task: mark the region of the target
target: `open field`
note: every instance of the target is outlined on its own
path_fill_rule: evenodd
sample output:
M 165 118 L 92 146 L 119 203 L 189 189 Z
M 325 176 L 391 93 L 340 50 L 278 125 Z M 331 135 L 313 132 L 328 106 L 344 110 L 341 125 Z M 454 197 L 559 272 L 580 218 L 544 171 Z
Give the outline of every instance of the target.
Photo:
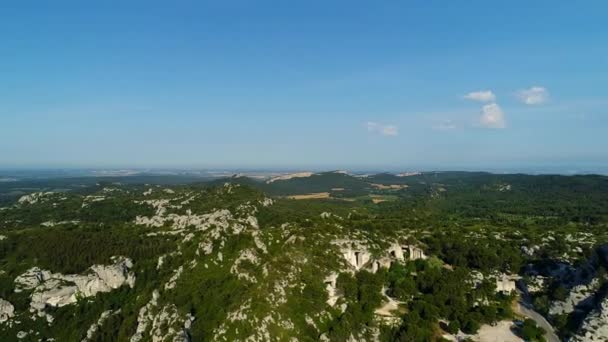
M 317 199 L 325 199 L 330 198 L 330 193 L 328 192 L 321 192 L 319 193 L 312 193 L 308 194 L 298 195 L 287 196 L 287 198 L 292 199 L 298 200 Z

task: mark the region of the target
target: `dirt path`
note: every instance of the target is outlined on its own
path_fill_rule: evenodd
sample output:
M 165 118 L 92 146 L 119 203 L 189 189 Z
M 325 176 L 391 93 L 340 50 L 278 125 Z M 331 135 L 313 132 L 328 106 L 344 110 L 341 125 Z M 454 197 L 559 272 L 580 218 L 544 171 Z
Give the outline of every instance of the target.
M 390 297 L 385 293 L 387 289 L 383 288 L 382 290 L 382 294 L 385 298 L 387 301 L 383 306 L 375 310 L 375 313 L 382 316 L 394 316 L 393 310 L 394 311 L 399 309 L 399 304 L 402 304 L 403 302 L 398 301 Z

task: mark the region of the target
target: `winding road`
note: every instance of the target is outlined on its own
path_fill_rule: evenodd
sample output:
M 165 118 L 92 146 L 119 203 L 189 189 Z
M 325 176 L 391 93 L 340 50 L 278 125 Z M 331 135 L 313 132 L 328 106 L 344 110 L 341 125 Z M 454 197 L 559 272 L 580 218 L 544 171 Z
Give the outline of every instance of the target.
M 537 324 L 537 325 L 541 327 L 546 331 L 545 335 L 545 339 L 549 342 L 560 342 L 560 340 L 551 324 L 541 315 L 538 312 L 534 311 L 531 305 L 527 303 L 526 304 L 522 298 L 517 304 L 516 309 L 516 313 L 530 318 L 534 320 Z

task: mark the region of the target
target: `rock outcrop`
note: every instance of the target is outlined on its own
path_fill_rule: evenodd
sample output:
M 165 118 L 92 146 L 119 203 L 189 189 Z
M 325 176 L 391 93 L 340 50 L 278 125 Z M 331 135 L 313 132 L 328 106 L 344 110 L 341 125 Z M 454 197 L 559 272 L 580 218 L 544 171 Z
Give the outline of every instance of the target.
M 497 276 L 496 277 L 496 291 L 508 294 L 517 289 L 516 285 L 516 281 L 520 278 L 519 277 L 515 275 L 511 275 L 503 274 L 502 273 Z
M 366 248 L 361 246 L 355 247 L 342 249 L 342 253 L 347 262 L 357 270 L 363 268 L 371 258 L 371 254 Z
M 0 299 L 0 323 L 6 322 L 7 321 L 14 317 L 14 306 L 9 302 L 1 298 Z
M 18 203 L 21 204 L 34 204 L 40 201 L 44 198 L 48 196 L 53 194 L 53 192 L 35 192 L 37 193 L 32 193 L 28 195 L 25 195 L 19 198 Z
M 408 259 L 411 260 L 426 259 L 427 257 L 422 249 L 419 248 L 415 246 L 409 245 L 407 246 L 403 246 L 407 249 L 408 253 Z
M 378 258 L 374 258 L 365 243 L 359 241 L 342 240 L 333 242 L 340 246 L 340 250 L 348 265 L 352 267 L 356 271 L 366 269 L 375 272 L 382 267 L 386 268 L 390 267 L 392 261 L 400 261 L 426 259 L 427 257 L 422 249 L 413 245 L 403 245 L 396 242 L 392 243 L 386 251 L 386 255 Z
M 550 315 L 567 314 L 572 313 L 577 307 L 581 305 L 585 302 L 592 302 L 592 300 L 600 286 L 599 278 L 595 278 L 588 284 L 584 284 L 578 285 L 572 288 L 569 293 L 566 299 L 562 301 L 557 301 L 553 302 L 550 308 L 549 313 Z
M 608 298 L 604 298 L 600 305 L 586 317 L 577 333 L 570 341 L 575 342 L 606 341 L 608 337 Z
M 135 276 L 130 270 L 133 266 L 131 259 L 120 257 L 112 257 L 113 265 L 97 265 L 91 266 L 87 274 L 78 274 L 64 275 L 60 273 L 54 273 L 34 267 L 19 276 L 15 279 L 15 291 L 19 292 L 27 290 L 32 290 L 30 307 L 32 312 L 38 312 L 39 316 L 44 316 L 44 310 L 46 306 L 59 307 L 75 303 L 79 297 L 91 297 L 100 292 L 109 292 L 124 285 L 134 286 Z
M 388 251 L 391 257 L 400 261 L 408 260 L 412 260 L 425 259 L 427 258 L 423 250 L 416 246 L 412 245 L 402 245 L 398 243 L 394 243 L 389 247 Z
M 328 294 L 328 297 L 327 304 L 331 306 L 334 306 L 339 298 L 338 294 L 337 293 L 337 280 L 338 274 L 334 272 L 333 271 L 330 275 L 325 278 L 324 282 L 326 286 L 326 290 Z
M 119 309 L 115 311 L 108 310 L 103 312 L 100 316 L 97 321 L 92 324 L 87 331 L 86 337 L 85 338 L 80 341 L 82 342 L 87 342 L 92 340 L 100 326 L 102 326 L 107 319 L 112 315 L 114 314 L 118 314 L 121 310 Z

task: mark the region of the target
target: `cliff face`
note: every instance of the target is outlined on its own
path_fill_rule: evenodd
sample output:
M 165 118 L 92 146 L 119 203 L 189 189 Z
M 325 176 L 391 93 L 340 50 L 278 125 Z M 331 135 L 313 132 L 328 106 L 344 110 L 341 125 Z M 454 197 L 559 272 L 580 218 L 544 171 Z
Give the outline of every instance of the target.
M 605 341 L 608 337 L 608 298 L 605 298 L 584 320 L 578 332 L 571 340 L 572 341 L 580 342 L 597 341 Z
M 80 298 L 92 297 L 99 293 L 109 292 L 125 285 L 133 287 L 135 283 L 135 275 L 129 270 L 134 266 L 130 259 L 122 257 L 114 257 L 112 265 L 93 265 L 86 274 L 74 274 L 66 275 L 55 273 L 35 267 L 28 270 L 15 279 L 15 292 L 31 291 L 31 311 L 36 312 L 39 317 L 45 317 L 49 321 L 53 321 L 52 317 L 45 312 L 45 307 L 61 307 L 75 303 Z

